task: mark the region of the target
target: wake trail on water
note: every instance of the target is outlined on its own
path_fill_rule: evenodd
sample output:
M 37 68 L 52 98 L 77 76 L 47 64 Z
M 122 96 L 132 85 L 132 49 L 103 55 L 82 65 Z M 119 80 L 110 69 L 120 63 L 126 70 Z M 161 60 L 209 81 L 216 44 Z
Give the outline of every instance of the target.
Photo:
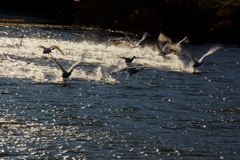
M 31 34 L 24 36 L 22 39 L 17 36 L 13 37 L 3 36 L 0 40 L 0 75 L 2 76 L 20 78 L 28 78 L 40 82 L 57 82 L 62 80 L 61 76 L 61 72 L 50 58 L 55 58 L 64 68 L 68 69 L 71 65 L 77 61 L 81 55 L 84 55 L 84 59 L 73 71 L 70 79 L 74 79 L 78 78 L 96 81 L 102 81 L 108 83 L 118 83 L 119 81 L 117 77 L 112 75 L 113 73 L 117 73 L 127 67 L 125 61 L 121 57 L 130 57 L 137 56 L 132 63 L 132 66 L 143 67 L 148 67 L 148 69 L 167 71 L 192 72 L 191 66 L 181 59 L 179 55 L 171 54 L 167 55 L 165 58 L 160 55 L 155 45 L 151 44 L 146 44 L 137 48 L 131 48 L 127 40 L 118 44 L 109 44 L 106 48 L 107 40 L 98 40 L 100 35 L 91 35 L 91 31 L 86 34 L 88 35 L 74 34 L 70 34 L 67 32 L 53 31 L 55 30 L 47 31 L 38 29 L 34 32 L 30 29 Z M 64 52 L 64 56 L 56 50 L 49 54 L 43 54 L 41 49 L 36 47 L 40 45 L 48 47 L 52 45 L 58 46 Z M 120 76 L 128 76 L 127 73 Z M 24 33 L 27 33 L 24 29 Z

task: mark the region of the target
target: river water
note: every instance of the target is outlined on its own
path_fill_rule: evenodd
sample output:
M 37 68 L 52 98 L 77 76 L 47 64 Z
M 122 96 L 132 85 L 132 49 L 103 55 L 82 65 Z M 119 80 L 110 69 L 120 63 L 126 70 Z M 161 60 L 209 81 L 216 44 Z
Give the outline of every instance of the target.
M 122 159 L 230 159 L 238 159 L 240 155 L 240 115 L 240 49 L 239 45 L 226 45 L 205 59 L 205 63 L 199 67 L 197 73 L 194 74 L 188 57 L 181 55 L 169 54 L 164 58 L 160 56 L 153 40 L 147 39 L 139 48 L 131 48 L 128 41 L 107 44 L 107 40 L 112 37 L 124 37 L 124 35 L 94 30 L 55 29 L 30 26 L 0 26 L 0 53 L 1 57 L 0 64 L 0 131 L 1 135 L 0 148 L 0 159 Z M 66 68 L 70 67 L 81 55 L 85 55 L 82 61 L 73 71 L 71 76 L 66 81 L 62 80 L 60 71 L 50 58 L 53 57 Z M 183 44 L 183 49 L 199 59 L 213 44 L 193 44 Z M 147 67 L 130 77 L 124 69 L 126 65 L 121 56 L 129 57 L 136 56 L 131 66 Z M 51 54 L 42 54 L 42 49 L 37 48 L 38 44 L 48 47 L 52 45 L 58 45 L 65 54 L 53 50 Z M 135 37 L 140 39 L 141 35 Z

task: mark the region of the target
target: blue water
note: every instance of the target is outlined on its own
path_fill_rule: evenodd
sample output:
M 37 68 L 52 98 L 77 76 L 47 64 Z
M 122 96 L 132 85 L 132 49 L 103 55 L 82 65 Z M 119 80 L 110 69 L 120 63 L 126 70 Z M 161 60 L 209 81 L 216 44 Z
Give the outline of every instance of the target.
M 223 45 L 220 50 L 206 58 L 206 63 L 199 68 L 195 75 L 188 58 L 180 59 L 177 55 L 171 54 L 165 59 L 159 55 L 154 42 L 147 39 L 143 46 L 132 49 L 127 41 L 106 45 L 108 38 L 116 36 L 107 32 L 92 30 L 74 30 L 46 29 L 39 27 L 11 27 L 1 26 L 1 53 L 7 57 L 0 60 L 0 75 L 1 79 L 0 86 L 0 130 L 1 134 L 0 149 L 0 158 L 6 159 L 139 159 L 238 159 L 240 155 L 239 123 L 240 101 L 240 45 Z M 54 57 L 66 68 L 75 62 L 79 56 L 85 54 L 83 62 L 73 72 L 70 78 L 63 82 L 60 71 L 50 58 Z M 213 44 L 190 44 L 183 44 L 184 49 L 199 59 Z M 132 62 L 134 66 L 148 67 L 129 77 L 123 69 L 127 66 L 120 56 L 130 57 L 134 55 L 139 57 Z M 58 45 L 66 54 L 62 55 L 56 51 L 49 55 L 42 55 L 42 51 L 35 47 L 39 45 L 49 46 Z M 18 38 L 24 35 L 21 46 Z

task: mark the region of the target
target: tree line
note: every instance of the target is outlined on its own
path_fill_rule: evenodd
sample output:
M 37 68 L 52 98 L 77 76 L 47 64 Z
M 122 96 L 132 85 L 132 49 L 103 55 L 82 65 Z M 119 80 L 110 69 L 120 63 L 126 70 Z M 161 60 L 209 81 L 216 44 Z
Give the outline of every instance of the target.
M 0 7 L 0 9 L 4 7 L 10 9 L 52 14 L 57 13 L 67 15 L 71 19 L 71 23 L 75 25 L 80 25 L 97 27 L 105 29 L 120 30 L 137 34 L 141 34 L 147 30 L 151 32 L 154 38 L 160 31 L 172 37 L 181 38 L 188 34 L 192 42 L 211 42 L 234 43 L 239 43 L 240 39 L 232 38 L 240 35 L 239 27 L 240 29 L 240 1 L 236 0 L 47 0 L 49 1 L 43 0 L 39 1 L 33 0 L 23 0 L 21 1 L 6 1 L 6 5 Z

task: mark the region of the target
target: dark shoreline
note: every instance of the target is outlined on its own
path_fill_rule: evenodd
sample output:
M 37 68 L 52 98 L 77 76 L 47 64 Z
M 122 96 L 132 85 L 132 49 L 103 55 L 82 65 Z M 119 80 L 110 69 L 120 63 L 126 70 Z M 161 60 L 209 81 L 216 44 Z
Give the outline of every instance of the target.
M 1 25 L 17 25 L 46 26 L 54 28 L 62 26 L 65 28 L 70 28 L 79 29 L 84 28 L 97 29 L 103 31 L 110 30 L 114 32 L 119 30 L 136 35 L 141 35 L 148 30 L 152 36 L 148 38 L 157 38 L 160 32 L 170 37 L 174 40 L 179 40 L 187 35 L 192 43 L 212 43 L 235 44 L 240 44 L 240 39 L 236 37 L 240 37 L 240 1 L 219 1 L 215 0 L 207 2 L 195 0 L 193 1 L 166 1 L 154 0 L 150 1 L 142 0 L 133 0 L 129 1 L 125 0 L 106 0 L 102 1 L 92 0 L 74 0 L 70 1 L 62 0 L 48 0 L 36 1 L 30 0 L 14 1 L 6 1 L 0 8 L 0 21 Z
M 73 19 L 70 15 L 61 13 L 48 13 L 30 12 L 17 11 L 7 10 L 1 10 L 0 13 L 0 23 L 2 24 L 6 23 L 10 24 L 13 23 L 18 24 L 16 23 L 23 24 L 41 24 L 58 25 L 72 25 L 73 23 Z
M 66 29 L 87 30 L 100 30 L 104 31 L 111 30 L 113 33 L 118 31 L 110 28 L 102 28 L 96 25 L 94 26 L 87 25 L 89 26 L 74 24 L 74 22 L 73 17 L 69 18 L 69 15 L 59 14 L 61 13 L 55 14 L 48 15 L 50 14 L 48 13 L 39 13 L 25 12 L 15 11 L 1 10 L 0 13 L 0 25 L 3 26 L 21 26 L 26 27 L 28 26 L 45 28 L 60 29 Z M 206 37 L 200 34 L 201 37 L 197 38 L 196 33 L 192 33 L 192 35 L 188 35 L 192 44 L 197 43 L 195 44 L 202 43 L 218 43 L 234 45 L 238 45 L 238 39 L 234 38 L 230 38 L 229 42 L 229 44 L 224 38 L 229 38 L 230 37 L 226 37 L 219 39 L 214 37 L 214 36 L 218 37 L 222 37 L 220 35 L 225 33 L 218 32 L 220 33 L 214 33 L 208 32 L 210 33 L 206 33 Z M 153 33 L 150 39 L 155 40 L 157 39 L 159 33 Z M 206 41 L 203 40 L 206 39 Z M 132 33 L 135 34 L 137 33 Z

